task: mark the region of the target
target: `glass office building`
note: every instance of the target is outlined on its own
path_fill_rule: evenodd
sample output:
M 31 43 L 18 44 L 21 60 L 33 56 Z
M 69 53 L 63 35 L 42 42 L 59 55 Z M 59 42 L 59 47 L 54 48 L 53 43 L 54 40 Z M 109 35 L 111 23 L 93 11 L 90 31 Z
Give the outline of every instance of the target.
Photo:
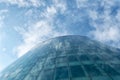
M 51 39 L 50 39 L 39 44 L 27 53 L 12 64 L 5 69 L 0 73 L 0 80 L 120 80 L 120 50 L 115 48 L 104 45 L 102 43 L 95 41 L 83 36 L 73 35 L 69 36 L 66 36 L 58 37 Z

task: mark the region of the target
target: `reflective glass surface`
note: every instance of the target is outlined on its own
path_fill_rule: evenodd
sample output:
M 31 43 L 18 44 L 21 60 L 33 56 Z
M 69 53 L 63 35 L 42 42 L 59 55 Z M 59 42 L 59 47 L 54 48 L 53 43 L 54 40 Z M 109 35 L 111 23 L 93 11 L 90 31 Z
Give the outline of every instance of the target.
M 101 43 L 83 36 L 73 35 L 75 36 L 70 35 L 72 36 L 65 36 L 54 38 L 39 44 L 28 52 L 23 56 L 10 65 L 0 73 L 0 80 L 120 80 L 120 49 L 118 49 L 111 47 L 105 45 Z

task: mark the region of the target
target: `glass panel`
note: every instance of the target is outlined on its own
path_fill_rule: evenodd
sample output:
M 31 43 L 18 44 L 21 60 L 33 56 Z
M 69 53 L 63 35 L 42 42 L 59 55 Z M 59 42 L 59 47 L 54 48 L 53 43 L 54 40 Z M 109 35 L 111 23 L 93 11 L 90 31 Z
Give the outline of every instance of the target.
M 46 62 L 44 67 L 47 68 L 54 68 L 55 64 L 55 58 L 50 59 L 49 57 L 46 61 Z
M 87 56 L 87 54 L 83 54 L 79 56 L 80 61 L 89 61 L 90 60 Z
M 95 76 L 91 78 L 93 79 L 91 80 L 114 80 L 112 79 L 108 76 Z
M 117 57 L 120 61 L 120 55 L 118 56 L 114 56 Z
M 78 62 L 78 60 L 76 55 L 71 55 L 73 56 L 68 56 L 68 61 L 71 62 Z
M 52 52 L 53 53 L 50 53 L 48 57 L 51 58 L 55 58 L 56 56 L 56 54 Z
M 108 54 L 103 54 L 105 55 L 100 55 L 101 58 L 105 61 L 109 61 L 114 60 L 114 56 L 113 58 L 112 56 Z M 106 58 L 106 56 L 107 56 L 107 57 Z
M 45 59 L 41 59 L 36 63 L 37 64 L 33 66 L 30 72 L 25 78 L 25 80 L 36 80 L 38 76 L 42 69 L 43 64 Z
M 85 68 L 88 74 L 92 76 L 98 76 L 102 75 L 100 71 L 98 70 L 96 66 L 93 65 L 95 64 L 91 64 L 87 65 L 84 65 Z
M 100 59 L 101 58 L 96 55 L 90 55 L 91 57 L 90 58 L 94 61 L 103 61 Z
M 119 73 L 107 64 L 100 64 L 100 66 L 99 64 L 100 68 L 104 70 L 107 74 L 112 75 L 120 75 L 120 73 Z
M 76 65 L 78 66 L 70 66 L 71 72 L 73 78 L 76 77 L 85 77 L 85 74 L 83 70 L 80 65 Z
M 58 51 L 60 50 L 56 51 L 56 56 L 58 57 L 62 56 L 66 56 L 65 52 L 67 51 Z
M 60 67 L 56 68 L 56 75 L 55 80 L 64 79 L 68 79 L 68 68 L 66 67 Z
M 54 70 L 52 69 L 48 70 L 45 70 L 42 72 L 37 80 L 53 80 L 54 76 Z
M 58 57 L 56 58 L 56 62 L 57 64 L 62 63 L 67 63 L 67 61 L 66 56 L 62 57 Z
M 113 64 L 112 62 L 111 66 L 116 70 L 119 71 L 120 74 L 120 64 Z
M 19 78 L 23 79 L 28 73 L 30 73 L 35 64 L 28 64 L 28 65 L 23 67 L 22 71 L 18 73 L 20 74 L 16 75 L 15 80 L 19 80 Z M 30 67 L 27 67 L 28 66 Z
M 68 50 L 67 49 L 66 54 L 71 55 L 72 54 L 73 55 L 78 53 L 78 49 L 70 49 L 72 50 Z

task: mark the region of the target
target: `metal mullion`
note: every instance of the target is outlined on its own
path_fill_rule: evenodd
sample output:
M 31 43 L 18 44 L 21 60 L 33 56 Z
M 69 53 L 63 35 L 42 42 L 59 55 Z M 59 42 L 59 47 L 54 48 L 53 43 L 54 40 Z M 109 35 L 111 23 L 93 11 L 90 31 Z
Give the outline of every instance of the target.
M 93 62 L 93 61 L 90 57 L 91 60 L 94 64 L 98 70 L 102 73 L 103 73 L 108 76 L 111 80 L 113 80 L 111 76 L 107 73 L 106 74 L 106 70 L 105 72 L 102 68 L 99 68 L 96 62 Z M 103 62 L 102 60 L 103 64 L 105 64 L 104 59 Z M 99 58 L 100 58 L 100 56 L 96 54 Z
M 35 63 L 34 64 L 34 65 L 29 72 L 31 72 L 32 69 L 36 66 L 37 62 Z M 38 58 L 38 62 L 40 59 L 42 58 Z M 25 79 L 27 77 L 22 78 Z M 31 76 L 31 73 L 30 74 Z
M 56 74 L 56 63 L 57 53 L 55 51 L 55 61 L 54 72 L 53 80 L 55 80 Z
M 68 59 L 68 54 L 66 54 L 67 66 L 68 70 L 69 80 L 72 80 L 72 76 L 70 67 Z M 63 50 L 66 51 L 68 50 Z
M 78 57 L 77 55 L 77 57 L 83 70 L 85 74 L 89 79 L 90 80 L 92 80 L 91 76 L 87 73 L 83 65 L 83 61 L 82 63 Z M 76 54 L 78 55 L 80 54 Z
M 22 71 L 23 73 L 23 69 L 18 73 L 19 75 Z M 29 72 L 28 73 L 32 70 L 33 67 L 31 67 Z M 28 75 L 26 74 L 27 75 L 23 77 L 23 79 Z M 34 66 L 33 63 L 32 66 Z M 16 74 L 16 76 L 15 79 L 17 76 Z M 36 64 L 35 62 L 34 64 Z
M 111 75 L 101 68 L 100 69 L 105 73 L 106 73 L 108 77 L 112 80 L 114 79 L 112 78 Z M 104 64 L 105 64 L 105 63 L 104 62 Z
M 41 71 L 37 74 L 40 74 L 42 72 L 44 68 L 44 66 L 48 57 L 48 54 L 46 58 L 45 56 L 45 59 L 42 65 Z M 39 76 L 39 75 L 37 76 L 37 80 L 38 80 Z
M 96 67 L 99 71 L 100 69 L 101 74 L 102 72 L 106 73 L 106 76 L 107 74 L 109 78 L 110 77 L 111 80 L 113 80 L 111 76 L 108 74 L 101 68 L 98 67 L 96 62 L 94 62 L 92 58 L 89 58 Z M 100 56 L 96 54 L 96 56 L 100 58 L 101 60 L 101 57 Z M 103 62 L 103 61 L 102 60 L 102 62 Z M 104 63 L 105 65 L 105 62 Z

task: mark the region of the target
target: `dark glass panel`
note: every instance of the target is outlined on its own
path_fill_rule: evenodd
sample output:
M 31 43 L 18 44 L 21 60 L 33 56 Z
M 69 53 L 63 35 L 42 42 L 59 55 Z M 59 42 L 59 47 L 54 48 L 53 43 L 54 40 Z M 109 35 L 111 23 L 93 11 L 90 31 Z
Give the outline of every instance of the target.
M 73 56 L 68 56 L 68 61 L 71 62 L 77 62 L 78 61 L 77 56 L 78 55 L 71 55 Z
M 56 62 L 57 64 L 62 63 L 67 63 L 67 59 L 65 55 L 64 57 L 58 57 L 56 58 Z
M 93 65 L 95 64 L 91 64 L 87 65 L 84 65 L 85 69 L 89 75 L 94 76 L 98 76 L 102 75 L 100 71 L 98 70 L 96 66 Z
M 48 68 L 54 68 L 55 64 L 55 58 L 50 58 L 52 59 L 48 58 L 46 61 L 45 66 L 43 67 Z
M 73 48 L 69 50 L 66 50 L 66 54 L 69 55 L 73 54 L 71 55 L 73 55 L 78 53 L 78 49 L 73 49 Z
M 104 70 L 107 74 L 112 75 L 120 75 L 120 73 L 119 73 L 114 69 L 107 64 L 100 64 L 99 67 Z
M 56 56 L 56 54 L 52 52 L 53 53 L 48 54 L 48 57 L 51 58 L 55 58 Z
M 94 61 L 103 61 L 100 59 L 101 58 L 96 55 L 90 55 L 90 58 Z
M 66 67 L 60 67 L 56 68 L 56 75 L 55 80 L 64 79 L 68 79 L 68 68 Z
M 40 79 L 39 77 L 38 80 L 53 80 L 54 76 L 54 70 L 52 69 L 48 70 L 44 70 L 40 75 Z
M 57 49 L 56 54 L 57 57 L 66 56 L 66 53 L 65 55 L 66 51 L 62 51 L 58 50 Z
M 82 61 L 89 61 L 90 60 L 88 56 L 86 55 L 88 54 L 83 54 L 79 56 L 79 60 Z
M 71 72 L 73 78 L 76 77 L 85 77 L 85 74 L 81 66 L 79 65 L 75 66 L 70 66 Z
M 113 68 L 114 69 L 120 72 L 120 64 L 118 64 L 112 63 L 111 65 Z

